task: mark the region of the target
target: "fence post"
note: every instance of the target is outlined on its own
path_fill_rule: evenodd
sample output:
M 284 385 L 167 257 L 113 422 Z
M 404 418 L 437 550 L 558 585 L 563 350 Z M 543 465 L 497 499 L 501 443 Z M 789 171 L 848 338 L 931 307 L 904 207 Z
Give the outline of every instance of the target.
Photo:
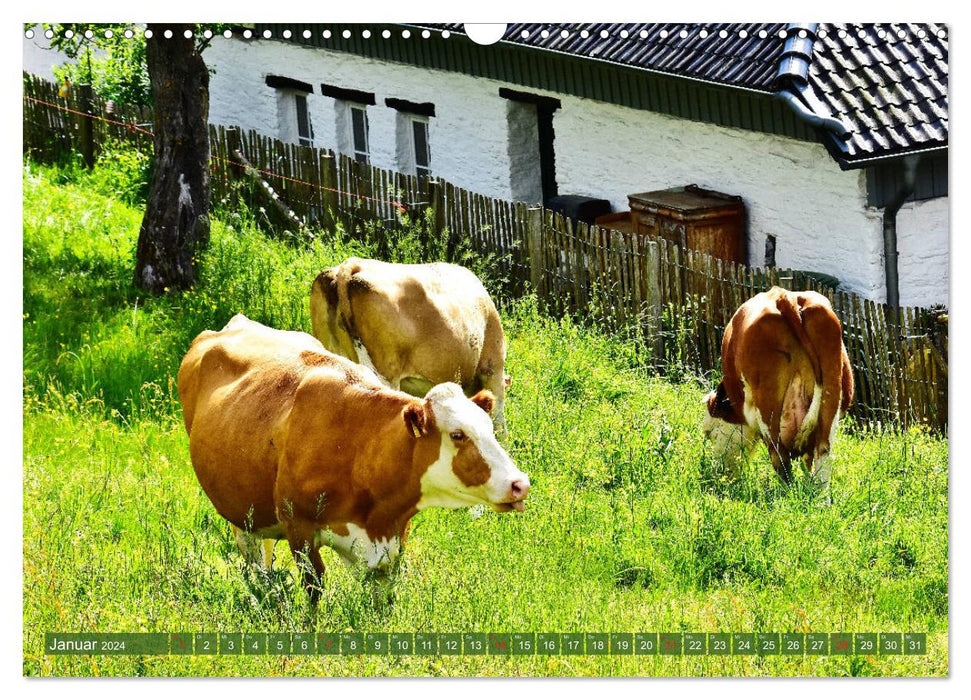
M 226 134 L 227 148 L 228 168 L 234 180 L 240 180 L 244 172 L 244 168 L 240 161 L 238 153 L 241 151 L 241 136 L 239 127 L 228 127 L 225 132 Z
M 427 184 L 428 201 L 431 212 L 431 235 L 437 239 L 441 236 L 445 228 L 445 204 L 443 183 L 437 179 L 428 179 Z M 448 258 L 452 260 L 457 242 L 457 233 L 449 230 L 446 248 Z
M 88 116 L 81 117 L 79 121 L 79 136 L 81 153 L 86 169 L 92 169 L 95 163 L 92 114 L 93 94 L 91 84 L 80 84 L 78 87 L 79 111 Z
M 622 325 L 627 323 L 627 308 L 628 300 L 624 282 L 624 269 L 626 265 L 627 251 L 622 232 L 611 229 L 610 234 L 609 268 L 609 293 L 613 299 L 613 321 L 618 322 Z
M 652 356 L 651 361 L 654 366 L 659 366 L 664 354 L 663 321 L 663 307 L 660 280 L 661 272 L 661 258 L 658 241 L 654 240 L 649 240 L 643 251 L 646 260 L 646 297 L 645 301 L 648 325 L 648 331 Z
M 545 293 L 543 243 L 543 218 L 544 210 L 542 206 L 528 207 L 527 214 L 527 238 L 531 285 L 538 296 L 543 297 Z
M 242 135 L 239 127 L 227 127 L 225 131 L 226 161 L 226 174 L 227 192 L 232 193 L 233 200 L 237 205 L 241 203 L 251 207 L 255 201 L 248 189 L 245 190 L 237 184 L 243 180 L 245 169 L 241 162 L 242 144 Z
M 324 210 L 322 219 L 325 230 L 335 230 L 338 219 L 339 209 L 338 184 L 336 158 L 332 151 L 320 151 L 319 159 L 323 206 Z

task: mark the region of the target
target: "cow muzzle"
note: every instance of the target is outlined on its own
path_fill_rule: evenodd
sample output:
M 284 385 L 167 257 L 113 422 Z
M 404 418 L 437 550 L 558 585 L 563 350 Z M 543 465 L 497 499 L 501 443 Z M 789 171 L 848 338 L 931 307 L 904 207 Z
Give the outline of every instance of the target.
M 524 511 L 525 507 L 525 500 L 528 495 L 530 488 L 530 482 L 527 475 L 523 474 L 521 476 L 510 483 L 507 496 L 508 500 L 492 505 L 497 512 L 507 512 L 513 510 L 520 512 Z

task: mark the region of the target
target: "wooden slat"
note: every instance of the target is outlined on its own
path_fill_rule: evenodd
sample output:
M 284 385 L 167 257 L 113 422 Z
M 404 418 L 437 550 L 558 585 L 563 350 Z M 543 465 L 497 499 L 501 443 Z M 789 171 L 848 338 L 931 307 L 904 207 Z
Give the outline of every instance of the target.
M 574 249 L 575 229 L 574 221 L 568 219 L 566 222 L 566 229 L 563 244 L 563 251 L 565 262 L 565 271 L 566 277 L 565 284 L 568 291 L 568 307 L 572 315 L 579 311 L 578 293 L 577 286 L 578 282 L 575 267 Z
M 903 382 L 903 391 L 905 398 L 912 411 L 914 421 L 924 423 L 926 419 L 926 410 L 921 383 L 921 364 L 919 356 L 922 352 L 923 346 L 920 337 L 911 337 L 915 334 L 913 311 L 910 307 L 903 310 L 903 315 L 905 322 L 903 333 L 905 337 L 909 337 L 903 344 L 903 362 L 900 368 Z
M 874 397 L 880 404 L 878 408 L 881 414 L 881 419 L 886 423 L 892 423 L 892 412 L 890 411 L 895 394 L 892 380 L 889 357 L 890 353 L 887 330 L 884 318 L 876 304 L 870 300 L 865 300 L 864 305 L 871 337 L 874 338 L 878 371 L 877 379 L 879 391 Z
M 878 375 L 876 349 L 873 342 L 864 307 L 859 297 L 854 297 L 853 304 L 856 329 L 861 341 L 862 357 L 855 358 L 858 362 L 862 372 L 861 378 L 866 387 L 867 406 L 872 409 L 877 407 L 875 397 L 879 395 Z
M 890 318 L 892 322 L 887 324 L 887 335 L 890 354 L 890 367 L 893 391 L 896 407 L 902 417 L 902 423 L 905 428 L 911 424 L 911 410 L 906 397 L 904 387 L 904 382 L 906 358 L 904 351 L 904 342 L 901 335 L 904 323 L 902 309 L 892 310 L 885 305 L 880 305 L 886 318 Z
M 613 302 L 616 316 L 622 325 L 627 319 L 627 311 L 624 296 L 624 269 L 625 265 L 622 234 L 618 231 L 611 231 L 609 241 L 610 246 L 611 276 L 610 296 Z
M 597 274 L 597 252 L 593 242 L 594 236 L 596 236 L 599 227 L 595 226 L 591 226 L 586 229 L 584 239 L 586 275 L 586 284 L 587 306 L 590 307 L 594 297 Z
M 706 284 L 707 310 L 706 316 L 708 321 L 706 330 L 708 338 L 707 349 L 708 354 L 705 363 L 705 370 L 715 369 L 718 365 L 718 348 L 720 344 L 715 322 L 717 315 L 717 290 L 715 258 L 708 255 L 703 256 Z

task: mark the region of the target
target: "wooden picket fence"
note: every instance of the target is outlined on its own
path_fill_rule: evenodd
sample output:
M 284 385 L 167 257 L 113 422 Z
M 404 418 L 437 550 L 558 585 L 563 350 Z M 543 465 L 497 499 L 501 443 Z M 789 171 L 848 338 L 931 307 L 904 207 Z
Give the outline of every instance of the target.
M 720 369 L 722 334 L 735 311 L 745 300 L 776 285 L 789 289 L 810 289 L 827 296 L 842 324 L 844 341 L 854 372 L 856 397 L 852 413 L 865 422 L 877 424 L 923 424 L 947 432 L 947 315 L 941 311 L 907 307 L 894 313 L 886 306 L 850 293 L 823 287 L 815 279 L 795 270 L 749 268 L 681 247 L 668 240 L 579 224 L 575 226 L 545 210 L 536 215 L 542 218 L 542 236 L 536 244 L 535 287 L 555 312 L 568 313 L 599 306 L 602 316 L 620 326 L 633 323 L 643 330 L 654 364 L 662 368 L 680 367 L 697 373 Z
M 854 294 L 825 288 L 801 271 L 749 268 L 683 248 L 665 239 L 579 224 L 544 209 L 484 196 L 435 178 L 419 177 L 377 168 L 332 151 L 289 144 L 256 133 L 215 126 L 210 129 L 212 201 L 263 209 L 276 227 L 298 233 L 340 226 L 348 236 L 372 239 L 407 225 L 420 232 L 427 243 L 442 242 L 443 258 L 465 249 L 482 256 L 501 256 L 504 275 L 500 289 L 491 290 L 502 300 L 534 292 L 548 312 L 592 318 L 612 329 L 642 334 L 648 362 L 659 370 L 702 375 L 719 372 L 721 338 L 729 319 L 746 299 L 773 286 L 816 290 L 828 297 L 841 321 L 856 383 L 856 401 L 851 413 L 868 424 L 907 426 L 920 423 L 942 432 L 948 431 L 947 316 L 942 310 L 903 307 L 897 311 Z M 25 76 L 24 150 L 35 158 L 51 159 L 77 148 L 84 117 L 62 109 L 78 107 L 48 83 Z M 145 115 L 116 107 L 113 115 L 105 115 L 103 103 L 94 100 L 90 111 L 95 115 L 95 151 L 110 138 L 144 143 L 145 133 L 97 119 L 145 121 Z
M 262 207 L 279 226 L 327 229 L 338 223 L 351 236 L 360 238 L 400 227 L 407 220 L 420 225 L 425 236 L 442 238 L 446 249 L 454 253 L 464 245 L 477 255 L 502 255 L 506 278 L 502 296 L 523 296 L 530 281 L 529 259 L 523 244 L 527 221 L 527 205 L 483 196 L 439 179 L 415 176 L 371 166 L 335 152 L 287 143 L 251 131 L 243 133 L 239 129 L 211 126 L 210 141 L 213 164 L 211 183 L 214 201 L 241 198 L 248 207 Z M 257 179 L 263 182 L 254 187 Z
M 23 73 L 24 101 L 23 142 L 24 152 L 41 161 L 50 162 L 69 154 L 80 153 L 91 159 L 96 159 L 104 145 L 113 142 L 131 142 L 144 147 L 151 147 L 152 137 L 149 127 L 153 118 L 151 110 L 123 104 L 112 104 L 79 86 L 62 87 L 34 76 Z

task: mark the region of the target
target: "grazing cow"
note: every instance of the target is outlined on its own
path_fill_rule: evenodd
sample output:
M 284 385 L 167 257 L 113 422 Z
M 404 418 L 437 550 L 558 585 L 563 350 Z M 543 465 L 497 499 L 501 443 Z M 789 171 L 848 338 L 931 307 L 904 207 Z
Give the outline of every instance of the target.
M 178 384 L 193 466 L 201 486 L 219 513 L 232 524 L 239 548 L 250 562 L 272 567 L 272 541 L 286 538 L 295 556 L 306 554 L 314 570 L 305 569 L 305 582 L 314 600 L 319 593 L 311 584 L 324 571 L 319 546 L 330 545 L 350 564 L 362 561 L 376 574 L 388 573 L 401 552 L 411 517 L 430 506 L 454 508 L 485 503 L 500 512 L 522 509 L 531 484 L 496 441 L 488 414 L 494 400 L 486 389 L 468 399 L 455 383 L 435 385 L 423 400 L 385 387 L 370 370 L 326 351 L 317 340 L 304 333 L 273 330 L 237 314 L 222 331 L 204 331 L 193 342 L 179 369 Z
M 777 474 L 786 484 L 791 481 L 790 463 L 793 457 L 804 456 L 809 467 L 824 487 L 828 484 L 831 467 L 830 450 L 840 417 L 849 407 L 853 394 L 852 370 L 842 340 L 841 325 L 825 296 L 810 291 L 792 292 L 775 287 L 746 301 L 734 315 L 725 331 L 722 346 L 723 378 L 716 390 L 706 397 L 707 413 L 703 430 L 718 452 L 736 469 L 741 456 L 760 439 L 765 442 Z
M 495 306 L 479 279 L 470 271 L 460 266 L 444 263 L 420 264 L 395 264 L 351 257 L 340 265 L 322 271 L 312 285 L 310 303 L 313 334 L 328 350 L 371 368 L 391 387 L 421 397 L 433 386 L 445 382 L 456 382 L 470 396 L 482 389 L 490 390 L 495 397 L 494 417 L 496 429 L 502 434 L 505 427 L 503 406 L 508 380 L 503 371 L 506 354 L 506 343 L 500 319 Z

